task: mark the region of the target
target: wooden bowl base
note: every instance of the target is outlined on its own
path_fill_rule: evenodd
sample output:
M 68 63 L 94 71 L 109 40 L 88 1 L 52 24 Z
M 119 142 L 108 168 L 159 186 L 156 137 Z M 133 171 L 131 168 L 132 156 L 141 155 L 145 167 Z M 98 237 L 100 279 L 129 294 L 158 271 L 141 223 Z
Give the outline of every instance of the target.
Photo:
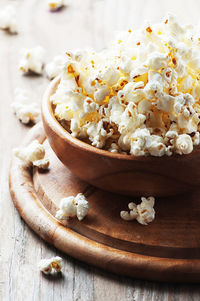
M 36 138 L 43 143 L 51 163 L 49 171 L 41 172 L 35 169 L 33 173 L 23 167 L 22 161 L 14 157 L 11 164 L 10 173 L 10 190 L 13 201 L 20 214 L 29 226 L 44 239 L 62 251 L 78 259 L 116 273 L 144 279 L 163 281 L 182 282 L 199 282 L 200 277 L 200 191 L 195 191 L 191 193 L 172 197 L 156 199 L 155 209 L 157 218 L 147 226 L 143 226 L 134 221 L 128 222 L 121 219 L 119 214 L 121 210 L 127 210 L 127 206 L 130 201 L 140 202 L 139 198 L 135 199 L 106 192 L 91 186 L 75 177 L 57 158 L 46 140 L 45 134 L 41 122 L 30 130 L 24 142 L 24 146 Z M 82 192 L 88 198 L 91 208 L 87 217 L 80 223 L 76 218 L 60 223 L 54 216 L 61 198 L 76 194 Z

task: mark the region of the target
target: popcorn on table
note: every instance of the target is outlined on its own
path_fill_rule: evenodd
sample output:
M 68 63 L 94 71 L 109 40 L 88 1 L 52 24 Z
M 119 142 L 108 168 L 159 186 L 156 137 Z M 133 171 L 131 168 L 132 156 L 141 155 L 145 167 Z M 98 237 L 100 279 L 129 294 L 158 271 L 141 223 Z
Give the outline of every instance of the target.
M 65 1 L 63 0 L 48 0 L 48 4 L 49 8 L 51 11 L 55 11 L 61 8 L 65 5 Z
M 49 167 L 49 163 L 50 163 L 48 158 L 45 158 L 45 150 L 43 145 L 38 142 L 38 140 L 34 140 L 27 146 L 13 149 L 15 150 L 13 151 L 16 156 L 23 161 L 25 166 L 28 167 L 32 166 L 36 166 L 41 169 L 46 169 Z
M 46 65 L 45 69 L 47 76 L 49 79 L 53 79 L 54 78 L 60 74 L 61 74 L 64 69 L 65 65 L 65 57 L 61 55 L 55 57 L 54 58 L 51 62 Z
M 128 207 L 130 211 L 121 211 L 120 214 L 121 218 L 127 221 L 130 221 L 136 219 L 140 224 L 145 225 L 146 225 L 154 220 L 155 216 L 155 212 L 154 207 L 153 209 L 155 203 L 155 199 L 154 197 L 150 197 L 146 198 L 145 197 L 141 197 L 141 201 L 143 201 L 138 205 L 132 202 L 128 204 Z
M 39 262 L 38 266 L 41 272 L 43 272 L 45 274 L 51 274 L 53 271 L 60 272 L 62 268 L 63 260 L 61 257 L 57 256 L 49 259 L 43 259 Z
M 60 220 L 64 219 L 68 219 L 71 217 L 77 217 L 79 221 L 83 220 L 86 215 L 87 215 L 90 208 L 89 204 L 85 196 L 81 193 L 78 193 L 76 197 L 72 196 L 70 196 L 66 198 L 61 199 L 59 207 L 59 209 L 56 213 L 56 216 L 54 216 Z
M 1 8 L 0 11 L 0 29 L 6 30 L 12 34 L 16 34 L 17 32 L 17 25 L 16 10 L 14 6 L 9 5 L 4 8 Z
M 45 52 L 44 48 L 40 46 L 36 46 L 35 48 L 26 49 L 22 49 L 21 52 L 21 58 L 19 64 L 19 68 L 23 73 L 27 73 L 32 72 L 38 74 L 42 74 L 44 63 L 44 58 Z
M 119 38 L 110 44 L 108 48 L 100 52 L 96 52 L 92 49 L 80 50 L 66 53 L 65 68 L 57 89 L 51 100 L 55 107 L 55 117 L 61 122 L 66 124 L 73 136 L 87 141 L 92 145 L 116 153 L 129 154 L 137 156 L 144 156 L 148 155 L 160 157 L 165 155 L 170 156 L 175 153 L 182 155 L 191 153 L 194 147 L 200 144 L 199 134 L 200 130 L 200 106 L 199 102 L 200 88 L 200 35 L 190 26 L 179 25 L 174 16 L 169 15 L 160 24 L 153 24 L 140 30 L 130 30 L 120 33 Z
M 16 89 L 15 93 L 15 97 L 14 101 L 11 105 L 12 108 L 17 117 L 22 123 L 26 124 L 30 122 L 31 121 L 35 123 L 37 121 L 40 114 L 40 112 L 39 108 L 37 104 L 30 101 L 30 96 L 27 92 L 26 90 L 20 89 Z

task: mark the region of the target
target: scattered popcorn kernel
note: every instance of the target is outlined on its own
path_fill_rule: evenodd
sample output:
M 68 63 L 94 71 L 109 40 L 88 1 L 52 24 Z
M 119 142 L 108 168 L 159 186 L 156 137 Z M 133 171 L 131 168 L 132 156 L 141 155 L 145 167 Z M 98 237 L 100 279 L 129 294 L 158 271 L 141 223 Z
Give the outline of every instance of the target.
M 28 146 L 24 147 L 17 148 L 13 151 L 16 156 L 23 161 L 25 166 L 28 167 L 33 166 L 37 166 L 42 169 L 44 169 L 48 168 L 49 164 L 49 162 L 48 158 L 45 158 L 45 150 L 43 145 L 38 142 L 38 140 L 33 140 Z
M 141 197 L 141 201 L 143 201 L 138 205 L 132 202 L 128 204 L 129 210 L 131 211 L 122 211 L 121 210 L 120 215 L 123 220 L 130 221 L 136 219 L 140 224 L 145 225 L 146 225 L 154 220 L 155 216 L 155 211 L 153 207 L 154 207 L 155 199 L 154 197 L 150 197 L 146 198 L 145 197 Z
M 21 122 L 25 124 L 29 123 L 31 121 L 35 123 L 37 121 L 40 114 L 40 112 L 39 108 L 37 104 L 30 101 L 31 96 L 28 94 L 26 90 L 20 89 L 16 89 L 15 94 L 14 102 L 11 105 L 12 108 L 14 113 Z
M 55 11 L 61 8 L 65 5 L 65 1 L 63 0 L 48 0 L 48 4 L 49 8 L 51 11 Z
M 165 155 L 170 156 L 174 154 L 186 155 L 192 152 L 195 147 L 199 146 L 200 116 L 199 96 L 200 92 L 200 74 L 199 37 L 191 26 L 181 26 L 173 15 L 168 15 L 161 23 L 148 25 L 141 30 L 135 30 L 131 32 L 121 32 L 108 48 L 98 52 L 91 49 L 79 50 L 72 52 L 67 52 L 65 65 L 60 82 L 54 95 L 50 97 L 55 108 L 54 113 L 57 120 L 75 137 L 82 139 L 93 146 L 115 153 L 126 154 L 137 156 L 151 156 L 160 157 Z
M 54 271 L 55 272 L 61 272 L 63 261 L 61 257 L 57 256 L 49 259 L 43 259 L 39 262 L 38 267 L 42 273 L 43 272 L 45 274 L 50 274 Z
M 39 160 L 33 161 L 33 166 L 38 167 L 40 169 L 45 169 L 43 170 L 48 169 L 50 163 L 48 158 L 43 158 L 45 159 L 41 159 Z
M 154 197 L 149 197 L 147 198 L 143 197 L 141 198 L 142 202 L 138 205 L 137 206 L 137 210 L 138 214 L 136 218 L 136 219 L 140 224 L 145 225 L 146 225 L 154 220 L 155 216 L 155 211 L 153 207 L 155 202 L 155 201 Z
M 65 63 L 65 59 L 64 57 L 60 55 L 61 56 L 57 56 L 51 61 L 53 62 L 48 63 L 45 68 L 46 73 L 48 78 L 51 79 L 55 78 L 57 76 L 62 73 L 62 72 L 64 69 Z
M 71 217 L 77 217 L 79 221 L 83 220 L 84 218 L 88 213 L 90 207 L 88 202 L 84 195 L 81 193 L 79 193 L 76 197 L 72 196 L 65 198 L 62 199 L 59 206 L 59 210 L 56 212 L 56 216 L 54 216 L 60 220 L 65 219 L 67 219 Z
M 22 49 L 21 54 L 21 58 L 19 64 L 19 69 L 24 73 L 32 72 L 38 74 L 42 74 L 42 72 L 44 64 L 44 58 L 45 52 L 43 48 L 44 47 L 38 46 L 37 47 L 28 49 Z
M 1 8 L 0 15 L 0 29 L 6 30 L 10 33 L 12 34 L 16 34 L 17 32 L 17 26 L 16 11 L 14 6 L 10 6 L 10 5 L 3 8 Z

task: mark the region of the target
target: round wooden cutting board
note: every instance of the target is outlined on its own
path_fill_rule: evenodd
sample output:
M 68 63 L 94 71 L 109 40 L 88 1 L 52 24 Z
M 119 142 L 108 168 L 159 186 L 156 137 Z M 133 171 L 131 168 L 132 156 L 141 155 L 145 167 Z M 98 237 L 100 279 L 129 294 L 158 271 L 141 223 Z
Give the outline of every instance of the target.
M 144 279 L 163 281 L 182 282 L 200 282 L 200 190 L 174 197 L 157 199 L 155 205 L 156 217 L 154 221 L 146 227 L 134 221 L 128 222 L 121 219 L 119 214 L 121 210 L 127 210 L 127 206 L 130 201 L 140 202 L 140 200 L 105 192 L 91 186 L 75 177 L 56 157 L 46 140 L 44 131 L 41 122 L 30 130 L 23 144 L 25 145 L 36 139 L 43 143 L 51 163 L 49 171 L 39 172 L 37 168 L 33 172 L 23 167 L 23 163 L 17 158 L 12 159 L 10 171 L 10 190 L 13 201 L 21 216 L 29 226 L 45 240 L 64 252 L 78 259 L 116 273 Z M 81 192 L 88 198 L 91 208 L 87 217 L 81 222 L 75 219 L 60 223 L 54 216 L 61 198 L 76 194 Z

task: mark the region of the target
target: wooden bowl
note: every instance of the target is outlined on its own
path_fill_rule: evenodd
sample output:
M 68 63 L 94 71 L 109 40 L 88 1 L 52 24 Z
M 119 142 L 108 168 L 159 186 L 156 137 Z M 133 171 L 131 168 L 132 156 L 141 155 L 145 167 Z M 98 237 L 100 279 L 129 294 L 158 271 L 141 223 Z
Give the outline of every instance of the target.
M 52 148 L 61 162 L 75 174 L 79 178 L 101 189 L 126 195 L 139 196 L 163 196 L 179 194 L 191 189 L 195 189 L 200 183 L 200 154 L 199 147 L 195 149 L 191 154 L 185 155 L 176 155 L 159 157 L 147 156 L 148 157 L 117 154 L 96 148 L 74 137 L 61 126 L 54 116 L 50 100 L 50 96 L 54 93 L 61 78 L 56 78 L 50 84 L 44 95 L 42 103 L 42 116 L 44 128 L 49 142 Z

